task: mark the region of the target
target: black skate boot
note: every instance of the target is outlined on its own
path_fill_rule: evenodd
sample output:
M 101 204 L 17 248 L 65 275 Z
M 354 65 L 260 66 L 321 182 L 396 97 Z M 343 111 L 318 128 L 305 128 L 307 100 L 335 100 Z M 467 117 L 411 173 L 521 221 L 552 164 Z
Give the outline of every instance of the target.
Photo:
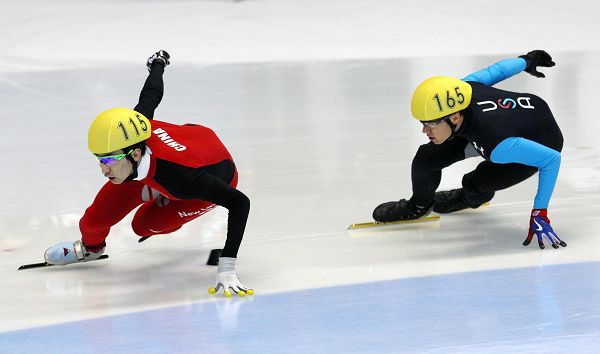
M 388 202 L 382 204 L 375 208 L 373 215 L 373 220 L 380 222 L 389 222 L 405 220 L 414 220 L 428 215 L 431 211 L 432 205 L 426 206 L 420 206 L 416 205 L 410 200 L 401 199 L 400 201 Z
M 465 199 L 464 193 L 462 188 L 448 191 L 444 191 L 436 192 L 434 198 L 433 211 L 437 213 L 450 213 L 458 211 L 469 208 L 478 208 L 481 204 L 473 206 L 474 205 L 469 205 Z

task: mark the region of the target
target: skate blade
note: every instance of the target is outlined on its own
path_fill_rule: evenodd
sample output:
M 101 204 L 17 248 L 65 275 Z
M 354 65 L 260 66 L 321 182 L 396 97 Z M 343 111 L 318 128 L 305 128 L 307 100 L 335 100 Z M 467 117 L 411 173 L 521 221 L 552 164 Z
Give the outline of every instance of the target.
M 45 262 L 40 262 L 42 263 L 36 263 L 23 265 L 18 268 L 17 270 L 23 270 L 37 268 L 54 266 L 57 266 L 53 264 L 49 264 Z M 108 255 L 104 254 L 106 255 L 102 255 L 97 259 L 95 260 L 100 260 L 109 258 Z M 93 261 L 88 261 L 91 262 Z
M 432 216 L 428 216 L 417 219 L 412 220 L 408 220 L 389 222 L 377 222 L 377 221 L 362 223 L 358 223 L 352 224 L 347 228 L 348 230 L 365 228 L 380 227 L 385 226 L 398 225 L 414 223 L 418 223 L 436 221 L 440 220 L 440 216 L 436 215 Z

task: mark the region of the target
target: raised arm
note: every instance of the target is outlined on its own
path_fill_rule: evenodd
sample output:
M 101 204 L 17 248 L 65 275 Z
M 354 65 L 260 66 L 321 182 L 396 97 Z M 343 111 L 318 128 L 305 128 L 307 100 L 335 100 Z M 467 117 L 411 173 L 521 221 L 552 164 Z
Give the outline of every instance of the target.
M 511 58 L 500 61 L 488 67 L 468 75 L 461 80 L 466 81 L 477 82 L 485 85 L 490 86 L 513 76 L 523 71 L 525 71 L 534 76 L 543 78 L 545 75 L 537 70 L 537 66 L 547 67 L 551 67 L 555 65 L 550 55 L 546 52 L 542 50 L 535 50 L 516 58 Z
M 480 83 L 488 86 L 492 86 L 497 83 L 515 75 L 526 69 L 526 61 L 521 58 L 511 58 L 509 59 L 505 59 L 483 69 L 470 74 L 462 79 L 464 81 L 468 81 Z
M 149 74 L 140 93 L 138 104 L 135 106 L 134 110 L 142 114 L 149 119 L 153 119 L 155 109 L 158 107 L 163 97 L 164 89 L 163 77 L 164 69 L 169 63 L 170 56 L 165 50 L 160 50 L 152 55 L 148 60 L 147 63 Z

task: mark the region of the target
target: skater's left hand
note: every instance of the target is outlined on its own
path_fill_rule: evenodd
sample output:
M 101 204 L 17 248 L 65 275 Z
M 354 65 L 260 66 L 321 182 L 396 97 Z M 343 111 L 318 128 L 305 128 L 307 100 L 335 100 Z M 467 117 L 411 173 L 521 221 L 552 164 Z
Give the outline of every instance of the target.
M 216 287 L 212 287 L 208 289 L 209 294 L 214 294 L 219 291 L 222 286 L 226 298 L 232 296 L 232 291 L 236 293 L 238 296 L 243 297 L 247 294 L 252 295 L 254 294 L 254 290 L 247 287 L 241 283 L 235 270 L 235 258 L 225 257 L 219 257 L 219 266 L 216 279 Z
M 525 71 L 530 74 L 536 77 L 544 79 L 545 75 L 537 70 L 537 67 L 551 67 L 555 65 L 555 63 L 550 55 L 546 52 L 542 50 L 533 50 L 524 55 L 518 56 L 526 60 L 526 67 Z
M 149 71 L 151 71 L 152 65 L 154 62 L 158 63 L 164 68 L 170 64 L 170 57 L 169 53 L 164 50 L 159 50 L 147 59 L 147 63 L 146 64 Z
M 560 246 L 564 247 L 568 245 L 558 237 L 550 225 L 550 221 L 547 216 L 547 209 L 532 209 L 530 220 L 530 225 L 528 235 L 526 239 L 522 244 L 527 247 L 530 243 L 534 235 L 536 235 L 538 240 L 538 244 L 541 249 L 545 248 L 543 241 L 544 238 L 551 243 L 553 248 L 558 249 L 560 244 Z

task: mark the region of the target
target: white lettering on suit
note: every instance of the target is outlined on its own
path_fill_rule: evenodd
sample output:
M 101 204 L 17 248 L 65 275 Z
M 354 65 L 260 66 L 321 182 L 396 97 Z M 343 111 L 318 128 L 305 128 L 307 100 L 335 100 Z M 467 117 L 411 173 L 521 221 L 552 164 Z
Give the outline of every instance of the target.
M 505 99 L 504 101 L 505 106 L 501 103 L 502 99 L 499 99 L 498 102 L 502 108 L 506 109 L 510 108 L 512 109 L 516 108 L 517 103 L 521 108 L 530 109 L 535 109 L 535 107 L 531 105 L 530 101 L 531 97 L 518 97 L 516 102 L 512 99 Z M 484 112 L 495 110 L 499 107 L 497 103 L 492 101 L 482 101 L 477 103 L 478 106 L 485 105 L 489 107 L 481 109 L 483 113 Z M 507 101 L 512 101 L 514 105 L 508 105 Z
M 186 146 L 182 145 L 175 141 L 170 137 L 166 131 L 161 128 L 156 128 L 153 132 L 159 138 L 168 146 L 171 147 L 177 151 L 181 151 L 186 150 Z
M 481 111 L 484 112 L 497 109 L 497 106 L 495 102 L 491 101 L 484 101 L 482 102 L 477 102 L 477 105 L 485 105 L 483 104 L 491 105 L 491 108 L 486 108 Z
M 530 97 L 518 97 L 517 101 L 522 108 L 530 109 L 534 109 L 534 105 L 533 107 L 530 103 Z M 526 101 L 526 104 L 528 105 L 524 105 L 522 101 Z

